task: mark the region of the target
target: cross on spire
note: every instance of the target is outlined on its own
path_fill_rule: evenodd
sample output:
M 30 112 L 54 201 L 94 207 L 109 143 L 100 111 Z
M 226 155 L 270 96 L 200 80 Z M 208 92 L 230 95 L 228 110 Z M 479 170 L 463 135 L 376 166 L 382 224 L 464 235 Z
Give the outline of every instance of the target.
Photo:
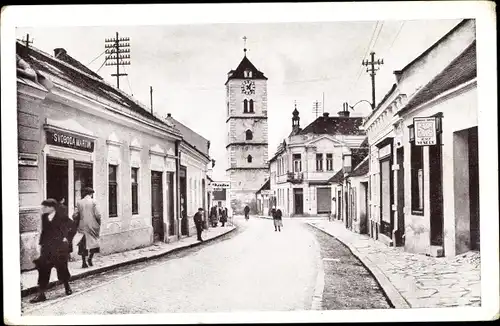
M 245 36 L 243 36 L 244 44 L 244 52 L 246 57 L 247 48 L 246 50 L 246 43 L 247 37 Z

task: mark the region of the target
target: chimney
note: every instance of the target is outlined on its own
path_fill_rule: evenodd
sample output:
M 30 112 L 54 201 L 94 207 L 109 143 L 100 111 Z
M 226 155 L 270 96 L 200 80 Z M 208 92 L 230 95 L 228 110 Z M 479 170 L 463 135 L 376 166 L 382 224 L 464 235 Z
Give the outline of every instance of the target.
M 58 48 L 54 49 L 54 54 L 55 58 L 60 58 L 58 57 L 63 56 L 67 54 L 66 50 L 63 48 Z
M 170 118 L 171 117 L 171 113 L 167 113 L 167 117 Z
M 348 117 L 350 116 L 350 112 L 348 111 L 339 111 L 338 113 L 339 117 Z
M 329 113 L 328 112 L 324 112 L 323 115 L 324 118 L 328 118 L 329 117 Z

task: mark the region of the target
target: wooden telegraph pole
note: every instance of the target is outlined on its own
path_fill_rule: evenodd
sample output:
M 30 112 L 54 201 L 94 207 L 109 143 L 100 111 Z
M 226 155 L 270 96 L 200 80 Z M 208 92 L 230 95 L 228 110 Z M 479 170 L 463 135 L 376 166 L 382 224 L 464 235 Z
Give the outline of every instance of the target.
M 120 73 L 120 66 L 130 65 L 130 61 L 123 61 L 123 59 L 130 59 L 130 42 L 129 44 L 130 38 L 126 37 L 119 38 L 118 32 L 116 32 L 116 38 L 105 39 L 106 57 L 106 66 L 116 66 L 116 74 L 111 74 L 111 76 L 115 76 L 117 80 L 117 88 L 120 88 L 119 84 L 121 76 L 127 76 L 127 73 Z M 107 62 L 107 60 L 117 60 L 114 62 Z
M 367 66 L 367 68 L 366 72 L 369 72 L 371 77 L 372 85 L 372 101 L 371 106 L 372 104 L 372 110 L 375 110 L 376 106 L 375 97 L 375 79 L 376 71 L 380 69 L 375 67 L 375 65 L 381 65 L 384 63 L 382 58 L 375 61 L 375 52 L 370 52 L 371 59 L 370 61 L 366 60 L 363 60 L 362 63 L 363 66 Z
M 30 38 L 29 34 L 27 34 L 26 39 L 23 39 L 19 40 L 18 38 L 18 41 L 20 41 L 25 44 L 26 47 L 29 47 L 30 44 L 32 44 L 34 39 L 30 40 Z

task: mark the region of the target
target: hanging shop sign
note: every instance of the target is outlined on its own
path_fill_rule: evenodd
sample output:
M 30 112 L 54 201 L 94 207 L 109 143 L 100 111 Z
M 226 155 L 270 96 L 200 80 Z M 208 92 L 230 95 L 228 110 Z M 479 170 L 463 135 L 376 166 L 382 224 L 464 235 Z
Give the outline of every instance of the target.
M 210 185 L 212 189 L 216 190 L 229 189 L 230 187 L 230 183 L 228 182 L 212 182 Z
M 415 117 L 414 120 L 415 146 L 425 146 L 436 145 L 437 141 L 436 122 L 436 117 Z
M 85 151 L 90 152 L 94 152 L 94 140 L 89 139 L 81 136 L 65 132 L 53 130 L 46 130 L 46 136 L 47 144 L 64 147 Z

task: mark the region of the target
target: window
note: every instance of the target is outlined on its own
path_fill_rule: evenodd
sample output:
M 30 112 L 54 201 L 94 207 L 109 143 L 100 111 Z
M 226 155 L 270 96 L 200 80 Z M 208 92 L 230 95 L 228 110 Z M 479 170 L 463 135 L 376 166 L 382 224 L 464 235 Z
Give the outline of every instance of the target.
M 413 126 L 410 126 L 411 158 L 411 207 L 413 212 L 423 213 L 423 146 L 416 146 L 414 140 L 414 131 Z
M 301 154 L 293 154 L 294 172 L 301 172 L 302 170 L 301 158 Z
M 139 213 L 138 204 L 138 168 L 132 168 L 131 171 L 131 181 L 132 201 L 132 214 L 137 214 Z
M 243 112 L 246 113 L 248 113 L 248 101 L 246 98 L 243 102 L 243 106 L 244 108 Z
M 118 216 L 117 211 L 117 171 L 118 167 L 115 165 L 109 165 L 108 174 L 108 186 L 109 191 L 108 195 L 109 203 L 109 217 L 116 217 Z
M 228 117 L 230 113 L 229 105 L 229 102 L 227 102 L 227 113 Z
M 247 160 L 248 163 L 252 163 L 252 156 L 250 155 L 248 155 Z
M 252 78 L 252 71 L 250 70 L 245 70 L 244 73 L 244 77 L 247 78 Z
M 253 138 L 253 134 L 251 130 L 247 130 L 246 133 L 246 140 L 252 140 Z
M 252 98 L 249 102 L 249 113 L 254 113 L 254 102 Z
M 326 167 L 327 171 L 333 171 L 333 154 L 326 154 Z
M 322 171 L 323 169 L 323 154 L 316 154 L 316 171 Z

